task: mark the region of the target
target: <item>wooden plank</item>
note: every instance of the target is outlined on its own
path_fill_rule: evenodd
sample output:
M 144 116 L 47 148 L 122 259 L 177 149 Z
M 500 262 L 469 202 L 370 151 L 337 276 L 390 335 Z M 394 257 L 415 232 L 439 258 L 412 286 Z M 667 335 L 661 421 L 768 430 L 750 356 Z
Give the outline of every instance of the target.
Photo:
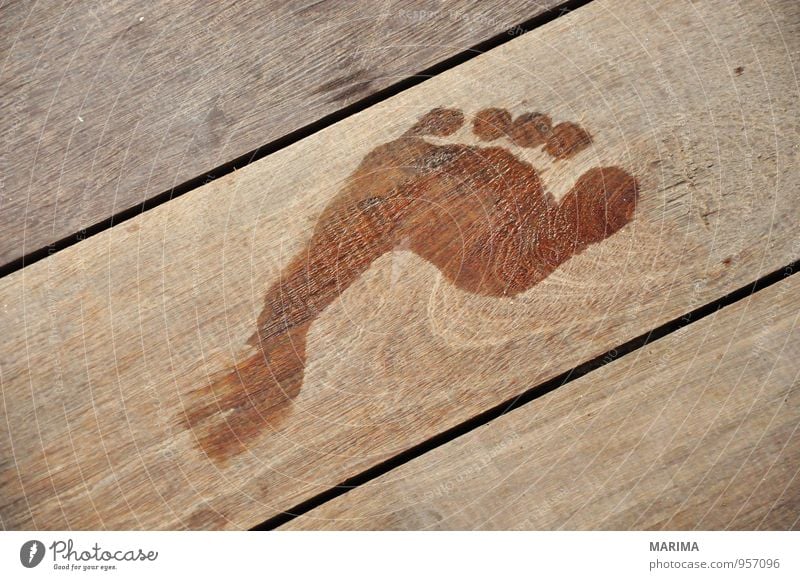
M 245 168 L 7 277 L 1 281 L 3 342 L 0 351 L 5 436 L 0 439 L 0 514 L 5 527 L 239 528 L 251 526 L 594 356 L 795 260 L 798 253 L 796 234 L 798 164 L 789 162 L 796 154 L 798 97 L 791 72 L 797 47 L 800 6 L 787 0 L 764 11 L 760 2 L 649 5 L 622 0 L 593 3 Z M 573 211 L 598 211 L 597 197 L 576 205 L 565 192 L 599 167 L 612 168 L 596 195 L 619 193 L 614 208 L 630 207 L 628 174 L 638 181 L 636 213 L 614 212 L 611 229 L 632 221 L 535 284 L 549 269 L 603 231 L 580 232 L 541 195 L 538 179 Z M 576 122 L 591 134 L 592 143 L 568 159 L 553 161 L 547 151 L 560 154 L 552 135 L 579 137 L 583 134 L 564 122 Z M 482 143 L 471 133 L 475 112 L 499 106 L 514 112 L 511 122 L 499 110 L 481 114 L 480 133 L 492 133 L 490 119 L 514 138 Z M 538 138 L 536 111 L 549 114 L 556 125 L 544 147 L 522 148 Z M 433 249 L 449 245 L 465 267 L 455 271 Z M 448 213 L 430 230 L 422 218 L 426 204 Z M 421 131 L 447 133 L 460 120 L 455 108 L 466 112 L 465 124 L 449 137 L 418 137 Z M 505 287 L 480 281 L 488 274 L 504 277 L 513 296 L 497 297 Z M 480 209 L 487 217 L 468 225 L 477 199 L 498 202 Z M 488 225 L 504 235 L 476 245 Z M 497 248 L 497 259 L 464 249 Z M 526 253 L 516 231 L 535 241 Z M 387 235 L 395 249 L 366 264 L 386 247 Z M 476 170 L 467 176 L 462 162 L 471 160 Z M 453 232 L 464 232 L 464 244 L 453 242 Z M 378 235 L 389 221 L 397 228 Z M 430 107 L 450 107 L 429 116 Z
M 19 1 L 2 3 L 0 22 L 0 129 L 3 135 L 0 200 L 0 266 L 54 243 L 241 156 L 496 35 L 557 5 L 559 0 L 457 1 L 446 4 L 432 0 L 392 0 L 384 2 L 258 2 L 214 3 L 192 0 L 143 6 L 130 1 L 104 3 L 83 0 L 67 3 Z
M 286 524 L 291 529 L 797 529 L 800 522 L 800 276 L 793 276 L 559 389 L 414 460 Z

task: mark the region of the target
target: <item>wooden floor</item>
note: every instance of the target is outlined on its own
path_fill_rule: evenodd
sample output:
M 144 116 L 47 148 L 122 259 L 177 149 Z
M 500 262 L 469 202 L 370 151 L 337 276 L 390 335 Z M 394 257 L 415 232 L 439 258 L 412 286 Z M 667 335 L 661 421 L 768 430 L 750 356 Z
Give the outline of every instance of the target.
M 0 529 L 796 529 L 800 527 L 800 239 L 799 3 L 787 0 L 477 2 L 306 3 L 276 2 L 137 4 L 19 2 L 0 5 L 0 123 L 4 137 L 0 161 L 0 386 Z

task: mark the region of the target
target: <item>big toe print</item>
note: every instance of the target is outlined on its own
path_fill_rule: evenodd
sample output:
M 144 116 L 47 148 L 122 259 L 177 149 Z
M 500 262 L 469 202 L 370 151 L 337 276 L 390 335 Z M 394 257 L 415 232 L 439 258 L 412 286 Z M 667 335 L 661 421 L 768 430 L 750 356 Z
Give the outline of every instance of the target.
M 514 117 L 502 108 L 480 110 L 472 120 L 472 131 L 486 146 L 443 143 L 467 121 L 462 111 L 434 108 L 397 139 L 379 146 L 365 156 L 344 187 L 323 211 L 308 244 L 288 265 L 266 294 L 265 304 L 249 343 L 254 355 L 191 394 L 190 405 L 180 422 L 192 429 L 202 449 L 219 462 L 243 451 L 262 431 L 275 428 L 291 410 L 292 401 L 302 387 L 307 332 L 317 316 L 382 255 L 401 243 L 436 266 L 451 283 L 466 291 L 487 296 L 513 296 L 534 286 L 576 253 L 607 238 L 631 221 L 637 201 L 637 186 L 635 178 L 618 167 L 595 168 L 581 175 L 559 204 L 544 190 L 537 170 L 511 153 L 506 144 L 525 148 L 540 147 L 553 158 L 568 163 L 570 158 L 592 144 L 592 136 L 574 123 L 553 124 L 547 114 L 527 113 Z

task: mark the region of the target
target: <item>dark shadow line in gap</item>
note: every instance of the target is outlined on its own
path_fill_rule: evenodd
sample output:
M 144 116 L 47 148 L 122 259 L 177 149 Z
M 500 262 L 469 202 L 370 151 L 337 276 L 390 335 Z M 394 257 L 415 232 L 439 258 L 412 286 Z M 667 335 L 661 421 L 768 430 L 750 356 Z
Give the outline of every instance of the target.
M 576 380 L 601 367 L 662 338 L 688 325 L 711 315 L 724 308 L 789 277 L 800 269 L 800 259 L 760 278 L 756 281 L 670 321 L 648 332 L 630 340 L 523 393 L 473 417 L 414 446 L 385 461 L 374 466 L 313 497 L 298 504 L 289 510 L 276 515 L 251 529 L 259 531 L 272 530 L 324 504 L 401 466 L 494 420 L 503 415 L 543 396 L 572 381 Z
M 340 109 L 217 167 L 199 176 L 182 183 L 135 206 L 119 212 L 108 218 L 87 228 L 0 266 L 0 278 L 12 273 L 73 245 L 189 192 L 201 186 L 216 180 L 295 143 L 344 119 L 375 105 L 505 43 L 589 3 L 592 0 L 568 0 L 468 49 L 447 58 L 424 70 L 365 97 Z

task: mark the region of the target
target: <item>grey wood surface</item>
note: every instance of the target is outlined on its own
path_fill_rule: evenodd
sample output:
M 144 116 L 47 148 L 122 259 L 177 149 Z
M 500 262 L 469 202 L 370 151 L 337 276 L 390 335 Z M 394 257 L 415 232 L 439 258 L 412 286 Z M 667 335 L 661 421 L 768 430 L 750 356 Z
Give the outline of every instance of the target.
M 268 143 L 492 37 L 558 4 L 558 0 L 456 1 L 415 0 L 291 2 L 277 1 L 209 2 L 198 0 L 167 2 L 15 1 L 0 2 L 0 266 L 72 235 Z
M 240 528 L 255 525 L 477 414 L 791 262 L 798 258 L 797 217 L 800 213 L 797 183 L 798 88 L 793 74 L 800 35 L 800 5 L 792 0 L 774 1 L 766 11 L 761 0 L 647 3 L 631 0 L 597 1 L 254 163 L 0 280 L 0 381 L 0 517 L 5 528 Z M 259 395 L 232 405 L 216 390 L 221 375 L 236 395 L 236 366 L 260 354 L 252 340 L 271 292 L 286 279 L 285 270 L 320 262 L 308 244 L 317 237 L 317 222 L 335 210 L 344 190 L 363 196 L 352 218 L 381 205 L 377 195 L 398 173 L 392 163 L 370 178 L 362 176 L 383 151 L 403 150 L 403 143 L 423 148 L 451 146 L 421 160 L 423 169 L 442 167 L 451 151 L 475 151 L 504 161 L 467 178 L 469 182 L 511 167 L 533 167 L 546 189 L 559 199 L 593 168 L 617 166 L 639 180 L 639 202 L 630 224 L 570 259 L 540 283 L 514 296 L 485 295 L 461 289 L 402 239 L 372 263 L 315 317 L 307 330 L 302 384 L 280 416 L 267 412 L 259 422 L 247 414 L 270 400 Z M 523 148 L 503 137 L 487 145 L 472 134 L 473 115 L 489 106 L 506 108 L 518 119 L 533 110 L 549 114 L 554 123 L 577 123 L 592 135 L 592 144 L 569 159 L 553 159 L 541 148 Z M 464 125 L 449 137 L 400 138 L 434 107 L 464 110 Z M 364 231 L 322 227 L 334 255 L 344 242 L 343 260 L 365 253 Z M 316 280 L 286 292 L 290 300 L 319 285 Z

